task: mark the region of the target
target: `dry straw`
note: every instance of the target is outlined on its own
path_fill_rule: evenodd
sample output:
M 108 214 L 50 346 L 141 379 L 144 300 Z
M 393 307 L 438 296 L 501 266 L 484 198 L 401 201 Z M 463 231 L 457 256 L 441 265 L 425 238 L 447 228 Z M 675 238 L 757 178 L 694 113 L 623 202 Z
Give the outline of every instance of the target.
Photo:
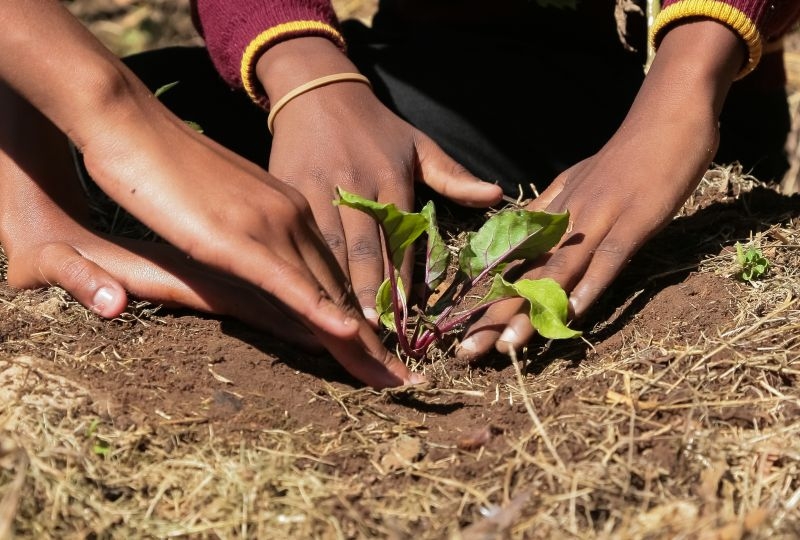
M 786 215 L 754 229 L 751 240 L 758 243 L 773 265 L 767 277 L 755 286 L 732 279 L 732 244 L 694 264 L 695 271 L 725 284 L 730 317 L 725 324 L 703 333 L 692 332 L 679 321 L 666 321 L 661 331 L 630 321 L 609 346 L 600 338 L 623 323 L 625 314 L 589 335 L 597 349 L 576 365 L 573 359 L 584 344 L 532 348 L 498 373 L 495 369 L 457 370 L 445 350 L 423 368 L 437 384 L 414 390 L 371 391 L 324 383 L 310 396 L 342 414 L 340 429 L 320 430 L 311 425 L 279 430 L 268 426 L 254 438 L 219 438 L 212 423 L 189 424 L 168 421 L 153 414 L 149 422 L 116 427 L 104 402 L 92 393 L 91 382 L 66 375 L 81 367 L 116 371 L 141 360 L 71 348 L 66 328 L 97 332 L 96 320 L 57 289 L 21 294 L 3 288 L 0 314 L 6 334 L 0 352 L 0 533 L 18 538 L 124 537 L 262 538 L 267 537 L 345 538 L 631 538 L 794 538 L 800 527 L 800 437 L 798 376 L 800 372 L 800 312 L 797 270 L 800 266 L 800 228 L 796 216 Z M 457 442 L 470 435 L 455 423 L 449 440 L 432 431 L 416 410 L 424 405 L 430 417 L 472 410 L 490 416 L 501 409 L 513 411 L 508 423 L 486 433 L 485 443 L 459 448 Z M 687 204 L 683 216 L 699 210 L 695 203 L 712 196 L 725 205 L 762 186 L 733 166 L 712 170 Z M 139 339 L 171 323 L 147 305 L 138 305 L 123 323 L 117 339 Z M 659 309 L 657 296 L 644 309 Z

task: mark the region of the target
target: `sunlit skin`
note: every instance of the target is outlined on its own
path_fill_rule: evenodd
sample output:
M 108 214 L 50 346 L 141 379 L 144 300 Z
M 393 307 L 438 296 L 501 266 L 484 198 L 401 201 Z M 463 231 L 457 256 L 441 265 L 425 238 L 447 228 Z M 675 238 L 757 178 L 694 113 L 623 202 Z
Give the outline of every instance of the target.
M 185 274 L 182 265 L 170 266 L 174 251 L 158 256 L 118 242 L 105 240 L 79 227 L 74 209 L 64 199 L 53 203 L 46 194 L 60 181 L 37 179 L 38 172 L 25 170 L 25 153 L 4 142 L 2 197 L 17 215 L 3 221 L 3 241 L 8 243 L 12 282 L 26 287 L 39 283 L 61 283 L 85 305 L 106 316 L 118 312 L 125 301 L 124 290 L 146 275 L 155 276 L 151 296 L 177 296 L 178 302 L 228 312 L 253 321 L 247 294 L 239 301 L 221 300 L 217 291 L 240 293 L 252 286 L 300 325 L 310 330 L 316 338 L 351 374 L 370 386 L 385 387 L 420 381 L 383 344 L 364 318 L 340 268 L 317 227 L 307 200 L 296 190 L 193 130 L 167 110 L 138 79 L 55 0 L 37 2 L 34 10 L 25 0 L 6 0 L 0 9 L 0 48 L 0 79 L 71 139 L 83 153 L 88 171 L 101 189 L 182 253 L 201 264 Z M 36 233 L 19 232 L 26 222 L 39 228 Z M 205 268 L 217 272 L 207 281 Z M 256 317 L 274 317 L 271 310 Z M 227 276 L 231 276 L 235 284 L 229 288 Z M 277 322 L 284 324 L 286 315 L 280 315 Z
M 571 231 L 537 266 L 522 276 L 527 278 L 552 277 L 569 293 L 573 315 L 578 320 L 608 287 L 637 250 L 653 235 L 667 224 L 700 181 L 716 152 L 719 141 L 718 117 L 730 86 L 744 62 L 745 49 L 736 34 L 717 22 L 704 21 L 677 26 L 665 36 L 642 86 L 621 127 L 599 152 L 565 171 L 528 208 L 532 210 L 569 211 L 571 215 Z M 464 358 L 475 358 L 495 347 L 502 352 L 525 345 L 534 334 L 522 303 L 512 300 L 495 305 L 470 327 L 458 354 Z
M 308 200 L 315 218 L 338 261 L 353 285 L 353 289 L 368 318 L 376 325 L 378 316 L 374 309 L 377 290 L 386 275 L 386 266 L 377 225 L 371 218 L 353 209 L 331 205 L 337 186 L 371 200 L 395 204 L 403 210 L 413 210 L 415 178 L 459 204 L 470 207 L 487 207 L 498 203 L 503 195 L 499 186 L 479 180 L 451 158 L 426 135 L 395 115 L 378 100 L 367 85 L 357 82 L 339 82 L 307 92 L 288 103 L 275 118 L 275 132 L 270 154 L 269 171 L 278 178 L 301 191 Z M 329 74 L 358 71 L 351 61 L 329 40 L 315 37 L 288 40 L 269 49 L 258 61 L 256 72 L 270 98 L 275 101 L 294 88 L 310 80 Z M 412 260 L 407 256 L 402 273 L 403 283 L 411 283 Z
M 303 325 L 284 317 L 255 287 L 200 266 L 168 244 L 111 237 L 93 231 L 89 224 L 89 209 L 77 176 L 65 137 L 40 114 L 6 87 L 0 85 L 0 154 L 0 239 L 9 260 L 8 281 L 12 287 L 28 289 L 58 284 L 85 306 L 104 318 L 116 318 L 127 308 L 128 293 L 168 307 L 180 307 L 238 317 L 256 328 L 275 334 L 296 345 L 315 350 L 316 340 Z

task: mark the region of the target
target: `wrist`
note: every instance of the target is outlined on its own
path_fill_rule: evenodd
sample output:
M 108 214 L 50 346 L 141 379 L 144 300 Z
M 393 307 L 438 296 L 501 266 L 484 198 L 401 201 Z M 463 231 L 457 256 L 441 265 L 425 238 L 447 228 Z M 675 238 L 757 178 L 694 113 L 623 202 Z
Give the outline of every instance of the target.
M 273 103 L 295 88 L 317 78 L 337 73 L 358 73 L 358 69 L 336 45 L 327 39 L 319 37 L 302 37 L 279 43 L 267 50 L 256 62 L 256 76 L 270 99 Z
M 747 58 L 747 49 L 737 34 L 727 27 L 715 21 L 703 20 L 678 25 L 671 29 L 664 37 L 642 88 L 643 92 L 658 91 L 661 100 L 685 107 L 697 106 L 701 108 L 707 108 L 714 118 L 718 117 L 729 88 Z

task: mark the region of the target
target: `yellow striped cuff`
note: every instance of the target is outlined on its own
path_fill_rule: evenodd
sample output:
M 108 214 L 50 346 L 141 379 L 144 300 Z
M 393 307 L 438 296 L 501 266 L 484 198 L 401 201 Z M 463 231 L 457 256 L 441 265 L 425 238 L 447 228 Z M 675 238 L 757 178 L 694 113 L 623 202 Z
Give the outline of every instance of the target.
M 289 34 L 325 36 L 332 40 L 341 48 L 345 49 L 345 42 L 343 37 L 335 28 L 328 24 L 318 21 L 306 20 L 304 21 L 294 21 L 281 24 L 263 31 L 250 42 L 243 53 L 240 69 L 242 83 L 245 90 L 252 100 L 258 104 L 264 104 L 265 100 L 259 93 L 259 85 L 255 73 L 255 65 L 261 53 L 277 41 Z
M 737 79 L 744 77 L 754 69 L 760 61 L 763 50 L 762 38 L 755 23 L 743 12 L 727 3 L 716 0 L 682 0 L 663 9 L 657 16 L 649 36 L 652 45 L 656 47 L 659 43 L 665 29 L 676 22 L 695 17 L 701 17 L 715 20 L 731 28 L 745 41 L 748 49 L 748 56 L 747 63 L 737 75 Z

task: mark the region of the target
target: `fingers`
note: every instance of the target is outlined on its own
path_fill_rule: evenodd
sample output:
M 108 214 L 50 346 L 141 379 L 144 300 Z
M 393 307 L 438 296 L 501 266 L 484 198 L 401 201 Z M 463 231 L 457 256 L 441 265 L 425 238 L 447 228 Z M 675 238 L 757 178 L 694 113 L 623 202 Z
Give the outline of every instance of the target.
M 251 326 L 310 352 L 320 352 L 320 346 L 315 337 L 301 324 L 271 302 L 262 292 L 245 282 L 229 276 L 223 276 L 186 258 L 183 254 L 170 245 L 117 238 L 114 242 L 104 242 L 97 244 L 84 242 L 81 249 L 88 251 L 102 267 L 115 276 L 131 295 L 165 306 L 195 309 L 205 312 L 234 317 Z
M 84 306 L 104 317 L 110 318 L 120 315 L 127 305 L 127 296 L 123 285 L 97 264 L 81 255 L 77 250 L 65 243 L 48 244 L 25 259 L 14 257 L 10 260 L 8 280 L 13 287 L 26 288 L 57 284 L 62 287 Z M 424 382 L 424 377 L 410 372 L 400 359 L 388 352 L 364 319 L 358 321 L 353 318 L 354 339 L 340 339 L 338 335 L 320 334 L 319 343 L 329 350 L 350 373 L 366 384 L 379 388 Z M 175 302 L 187 302 L 201 308 L 213 309 L 218 303 L 207 295 L 209 288 L 220 284 L 208 283 L 192 288 L 187 285 L 205 274 L 200 270 L 187 268 L 188 277 L 185 281 L 177 279 L 159 266 L 145 263 L 134 276 L 129 276 L 133 289 Z M 238 310 L 244 319 L 261 317 L 260 326 L 264 327 L 265 321 L 274 321 L 275 325 L 266 324 L 268 328 L 287 341 L 304 345 L 308 350 L 316 350 L 317 340 L 290 319 L 273 309 L 265 309 L 264 305 L 251 296 L 251 304 L 260 309 L 250 311 L 239 305 Z M 109 261 L 111 266 L 127 266 L 122 258 L 117 258 L 116 263 Z M 228 293 L 235 292 L 228 281 Z M 37 268 L 38 274 L 25 269 Z M 162 247 L 153 245 L 157 250 Z
M 637 237 L 632 236 L 632 230 L 617 227 L 612 230 L 599 246 L 595 250 L 587 269 L 570 293 L 570 304 L 576 318 L 581 318 L 619 274 L 632 257 L 638 248 L 651 234 L 643 235 L 641 240 L 637 241 Z
M 616 219 L 612 211 L 602 211 L 593 214 L 590 223 L 585 220 L 573 225 L 573 230 L 564 237 L 559 244 L 552 249 L 544 261 L 521 277 L 528 279 L 537 279 L 547 276 L 558 282 L 565 291 L 570 291 L 586 273 L 594 255 L 605 240 L 606 233 L 614 226 Z M 528 305 L 520 300 L 506 300 L 490 307 L 469 329 L 457 352 L 457 356 L 465 360 L 474 360 L 489 351 L 494 346 L 499 352 L 506 353 L 512 348 L 516 350 L 525 345 L 535 334 L 528 315 Z M 569 195 L 565 190 L 567 174 L 563 174 L 527 208 L 533 210 L 560 211 L 563 199 Z M 582 215 L 581 208 L 577 208 L 576 215 Z
M 467 361 L 473 361 L 488 352 L 502 336 L 506 342 L 517 337 L 504 332 L 508 323 L 525 308 L 525 304 L 522 300 L 511 299 L 490 306 L 482 316 L 474 323 L 468 329 L 463 340 L 456 351 L 457 358 Z M 529 327 L 530 321 L 527 316 L 523 315 Z
M 269 282 L 257 284 L 268 291 L 273 287 L 285 287 L 280 298 L 290 308 L 311 328 L 320 342 L 348 372 L 366 384 L 378 388 L 423 382 L 425 378 L 411 373 L 401 360 L 388 351 L 358 309 L 352 294 L 345 286 L 346 281 L 332 257 L 328 257 L 321 236 L 312 230 L 306 234 L 298 233 L 297 249 L 308 268 L 314 269 L 313 277 L 287 263 L 273 265 Z M 258 243 L 253 250 L 258 251 Z
M 328 290 L 320 283 L 334 283 L 335 279 L 328 275 L 318 280 L 307 268 L 297 263 L 278 259 L 259 242 L 253 242 L 247 249 L 250 255 L 234 263 L 230 270 L 236 275 L 253 276 L 253 284 L 277 299 L 298 315 L 303 324 L 310 328 L 317 328 L 316 333 L 328 334 L 335 338 L 349 340 L 354 339 L 358 332 L 358 323 L 354 309 L 345 299 L 348 295 L 341 286 Z M 330 266 L 326 265 L 318 269 L 320 273 L 330 274 Z M 345 279 L 341 277 L 338 283 L 346 283 Z
M 20 288 L 34 288 L 43 286 L 58 285 L 64 289 L 86 308 L 105 318 L 113 318 L 122 313 L 127 305 L 127 295 L 122 285 L 100 266 L 85 258 L 70 245 L 63 243 L 52 243 L 26 255 L 27 260 L 10 259 L 8 277 L 9 285 Z M 35 273 L 28 270 L 35 269 Z
M 415 139 L 419 161 L 419 174 L 421 181 L 439 193 L 462 205 L 470 207 L 487 207 L 499 203 L 503 194 L 499 185 L 484 182 L 470 173 L 461 165 L 448 156 L 431 138 L 416 130 Z
M 379 388 L 424 382 L 424 377 L 418 374 L 412 374 L 401 360 L 387 350 L 369 323 L 358 310 L 352 294 L 345 286 L 346 281 L 341 270 L 327 257 L 321 236 L 312 229 L 308 234 L 302 236 L 298 243 L 299 250 L 309 267 L 315 269 L 315 275 L 326 296 L 322 301 L 324 309 L 336 309 L 347 317 L 348 330 L 355 330 L 353 334 L 344 335 L 326 332 L 322 324 L 312 326 L 319 341 L 349 373 L 368 385 Z M 308 312 L 300 312 L 301 317 L 308 316 Z
M 339 206 L 342 227 L 345 231 L 346 259 L 344 267 L 348 273 L 354 293 L 366 319 L 376 328 L 378 324 L 378 314 L 376 310 L 376 297 L 378 288 L 386 275 L 384 267 L 384 251 L 382 245 L 379 226 L 371 217 L 357 210 Z
M 225 278 L 186 259 L 184 255 L 168 245 L 117 238 L 119 244 L 96 238 L 83 238 L 80 251 L 68 243 L 54 242 L 31 248 L 15 249 L 9 258 L 9 283 L 16 288 L 32 288 L 59 285 L 82 305 L 104 318 L 118 317 L 127 307 L 128 295 L 170 307 L 188 308 L 237 318 L 248 324 L 310 352 L 320 352 L 320 345 L 314 336 L 302 325 L 281 312 L 253 287 L 230 278 Z
M 372 330 L 366 321 L 363 319 L 359 327 L 357 340 L 348 341 L 333 339 L 324 335 L 319 335 L 320 341 L 349 373 L 364 383 L 377 389 L 398 386 L 406 384 L 419 384 L 427 380 L 421 374 L 411 373 L 401 360 L 386 350 L 378 337 Z
M 558 176 L 544 191 L 527 206 L 527 209 L 533 211 L 545 211 L 550 206 L 554 199 L 560 195 L 564 188 L 570 171 L 566 171 Z

